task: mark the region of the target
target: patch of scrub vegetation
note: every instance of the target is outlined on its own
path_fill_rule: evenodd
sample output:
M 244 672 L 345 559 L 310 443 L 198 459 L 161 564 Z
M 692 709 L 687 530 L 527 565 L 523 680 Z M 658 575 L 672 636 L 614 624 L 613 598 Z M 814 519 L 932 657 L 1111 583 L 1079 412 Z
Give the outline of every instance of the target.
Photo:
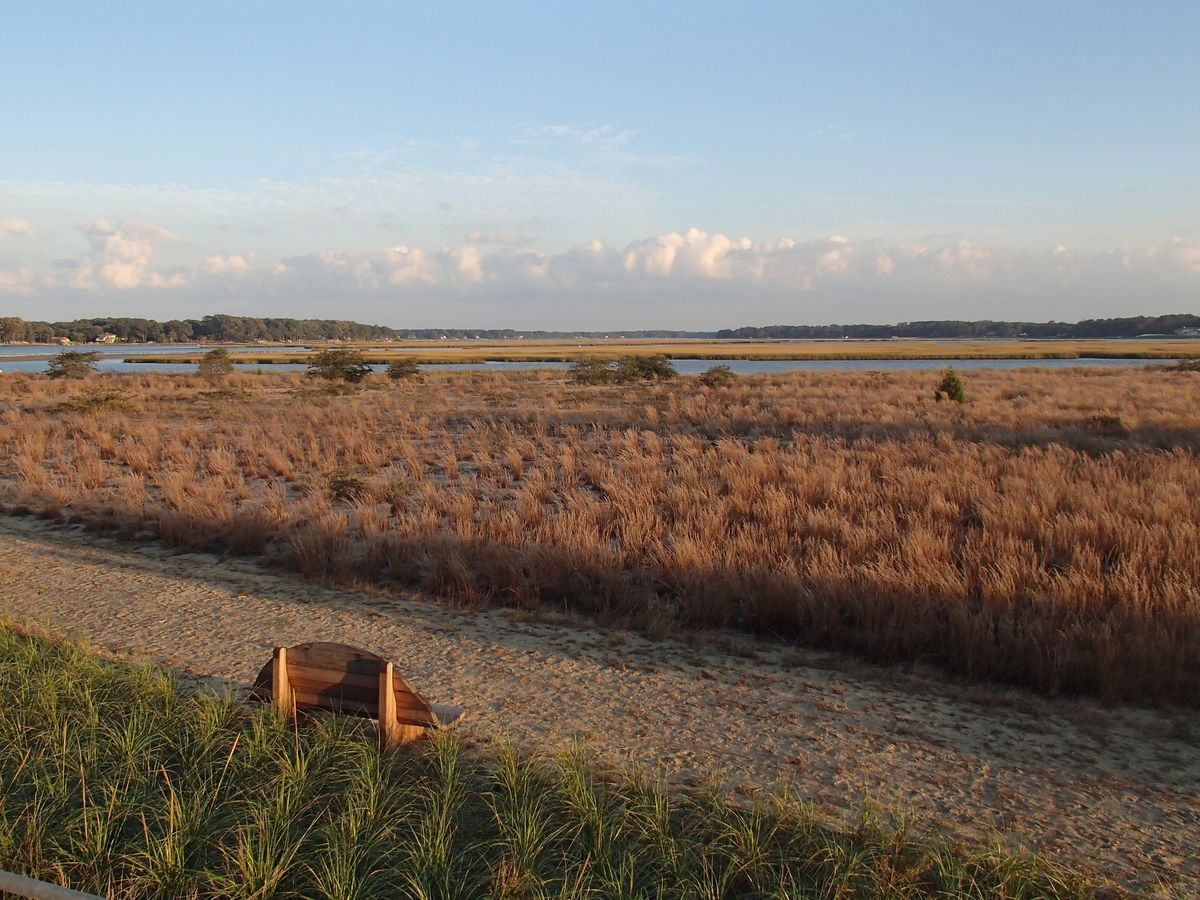
M 62 401 L 57 408 L 62 411 L 77 412 L 100 412 L 126 409 L 129 405 L 130 398 L 124 391 L 113 387 L 96 386 L 88 389 L 77 395 Z
M 101 357 L 100 353 L 93 351 L 86 352 L 80 351 L 63 351 L 49 361 L 46 372 L 50 378 L 83 379 L 97 372 L 97 365 Z
M 197 367 L 197 375 L 213 379 L 219 379 L 234 373 L 234 364 L 227 348 L 219 347 L 206 352 L 201 358 Z
M 582 385 L 615 384 L 628 384 L 640 381 L 651 382 L 666 381 L 678 376 L 678 372 L 665 355 L 627 355 L 616 359 L 593 357 L 581 359 L 570 365 L 571 382 Z
M 331 382 L 338 382 L 350 384 L 357 384 L 365 379 L 371 372 L 370 366 L 366 361 L 361 351 L 348 348 L 335 348 L 314 353 L 308 360 L 309 367 L 306 373 L 311 377 Z
M 728 365 L 717 365 L 706 369 L 698 378 L 698 382 L 707 387 L 727 387 L 731 385 L 737 380 L 737 376 Z
M 423 377 L 419 366 L 415 358 L 400 358 L 389 363 L 385 371 L 386 377 L 393 382 L 412 380 L 420 381 Z
M 0 868 L 114 898 L 186 897 L 441 898 L 460 897 L 938 897 L 1069 898 L 1095 895 L 1082 877 L 1043 861 L 912 834 L 903 822 L 866 814 L 850 829 L 833 828 L 802 803 L 783 798 L 739 806 L 711 789 L 672 794 L 646 779 L 600 774 L 577 745 L 547 759 L 504 749 L 488 755 L 468 752 L 452 737 L 440 735 L 415 749 L 383 754 L 367 727 L 342 719 L 316 716 L 292 728 L 270 708 L 186 690 L 163 672 L 103 659 L 82 648 L 0 626 Z
M 941 380 L 935 391 L 935 399 L 940 401 L 944 397 L 948 400 L 961 404 L 966 402 L 965 386 L 959 374 L 952 368 L 947 368 L 944 372 Z

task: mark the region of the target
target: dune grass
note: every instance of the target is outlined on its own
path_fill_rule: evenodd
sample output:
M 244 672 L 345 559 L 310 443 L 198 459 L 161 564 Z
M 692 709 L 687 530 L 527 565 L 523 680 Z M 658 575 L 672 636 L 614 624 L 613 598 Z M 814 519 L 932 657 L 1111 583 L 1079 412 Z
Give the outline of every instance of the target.
M 393 754 L 380 753 L 367 726 L 322 715 L 291 727 L 270 708 L 185 690 L 164 672 L 102 658 L 80 645 L 56 641 L 0 623 L 0 868 L 114 898 L 169 897 L 441 898 L 464 897 L 780 897 L 1087 897 L 1093 891 L 1081 877 L 1042 861 L 911 834 L 903 820 L 865 814 L 854 829 L 832 828 L 802 803 L 785 797 L 738 806 L 711 790 L 672 795 L 646 778 L 603 775 L 588 763 L 580 745 L 543 759 L 504 749 L 486 755 L 468 750 L 445 735 Z

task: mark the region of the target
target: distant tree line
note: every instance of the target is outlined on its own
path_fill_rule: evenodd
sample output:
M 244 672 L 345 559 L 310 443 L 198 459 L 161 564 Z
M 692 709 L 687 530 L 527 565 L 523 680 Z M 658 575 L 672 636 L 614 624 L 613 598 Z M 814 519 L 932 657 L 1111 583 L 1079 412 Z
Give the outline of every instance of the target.
M 598 332 L 561 331 L 524 331 L 516 329 L 396 329 L 379 325 L 366 325 L 350 321 L 251 317 L 218 314 L 196 319 L 158 321 L 139 318 L 100 318 L 53 322 L 27 321 L 16 317 L 0 318 L 0 343 L 47 343 L 62 335 L 75 342 L 90 342 L 105 334 L 113 334 L 122 342 L 168 343 L 201 341 L 222 342 L 252 342 L 256 341 L 293 342 L 332 340 L 393 340 L 484 339 L 489 340 L 599 338 L 635 337 L 654 338 L 712 337 L 714 332 L 692 332 L 676 330 L 649 330 Z
M 90 342 L 106 334 L 113 334 L 122 342 L 158 342 L 169 343 L 198 341 L 231 342 L 275 341 L 284 342 L 331 340 L 377 340 L 395 337 L 395 331 L 384 326 L 360 324 L 352 321 L 249 317 L 226 315 L 209 315 L 200 319 L 172 320 L 164 322 L 139 318 L 97 318 L 53 323 L 28 321 L 12 317 L 0 318 L 0 342 L 50 342 L 59 337 L 66 337 L 75 342 Z
M 801 325 L 781 325 L 724 329 L 714 333 L 717 338 L 839 339 L 844 337 L 866 339 L 882 339 L 898 337 L 944 339 L 957 338 L 1110 338 L 1133 337 L 1148 334 L 1171 334 L 1180 328 L 1200 328 L 1200 316 L 1185 314 L 1083 320 L 1077 323 L 1055 322 L 958 321 L 948 320 L 905 322 L 893 325 L 874 325 L 868 324 L 807 326 Z
M 1154 334 L 1171 334 L 1181 328 L 1200 328 L 1200 316 L 1185 314 L 1083 320 L 1077 323 L 1057 322 L 956 321 L 948 320 L 905 322 L 887 325 L 859 324 L 750 326 L 716 331 L 640 330 L 593 332 L 571 331 L 523 331 L 515 329 L 399 329 L 340 320 L 245 317 L 219 314 L 196 319 L 159 321 L 139 318 L 98 318 L 61 322 L 26 321 L 15 317 L 0 317 L 0 343 L 48 343 L 62 336 L 74 342 L 89 342 L 110 333 L 123 342 L 277 342 L 469 339 L 500 340 L 528 339 L 681 338 L 885 339 L 895 337 L 942 339 L 963 338 L 1115 338 Z
M 443 338 L 455 340 L 483 339 L 488 340 L 543 339 L 551 340 L 634 338 L 659 339 L 682 338 L 713 338 L 716 332 L 705 332 L 659 329 L 595 331 L 561 331 L 506 329 L 424 328 L 420 329 L 394 329 L 397 340 L 435 340 Z

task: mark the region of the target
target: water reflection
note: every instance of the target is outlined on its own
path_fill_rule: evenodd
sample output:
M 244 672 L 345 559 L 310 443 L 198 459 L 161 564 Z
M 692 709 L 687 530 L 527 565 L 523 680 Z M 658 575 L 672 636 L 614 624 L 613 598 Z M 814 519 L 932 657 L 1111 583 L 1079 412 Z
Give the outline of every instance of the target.
M 1029 368 L 1064 368 L 1090 366 L 1111 368 L 1174 364 L 1172 359 L 1007 359 L 833 360 L 676 359 L 671 362 L 682 375 L 698 374 L 715 365 L 725 365 L 738 374 L 782 373 L 796 371 L 889 371 L 936 370 L 951 367 L 962 370 Z M 109 373 L 194 373 L 198 367 L 193 363 L 128 363 L 123 358 L 138 353 L 193 352 L 199 348 L 195 345 L 141 346 L 136 350 L 127 345 L 115 351 L 111 347 L 100 350 L 104 356 L 97 364 L 98 371 Z M 421 369 L 431 371 L 517 371 L 566 369 L 569 363 L 540 361 L 495 361 L 480 363 L 423 364 Z M 31 347 L 2 347 L 0 351 L 0 371 L 36 373 L 46 371 L 52 353 L 42 358 L 10 358 L 31 353 Z M 307 370 L 306 364 L 238 364 L 238 371 L 282 372 Z M 306 349 L 301 347 L 270 347 L 262 350 L 291 351 Z M 372 371 L 384 371 L 387 365 L 371 365 Z

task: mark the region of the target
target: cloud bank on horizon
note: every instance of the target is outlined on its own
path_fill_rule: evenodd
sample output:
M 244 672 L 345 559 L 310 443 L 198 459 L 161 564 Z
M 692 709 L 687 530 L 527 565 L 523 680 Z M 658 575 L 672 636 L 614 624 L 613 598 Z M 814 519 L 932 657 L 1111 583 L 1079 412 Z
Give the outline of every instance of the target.
M 97 219 L 77 226 L 86 250 L 42 267 L 0 267 L 2 308 L 32 318 L 64 319 L 107 313 L 164 318 L 227 311 L 251 315 L 352 318 L 404 327 L 512 327 L 578 329 L 665 327 L 705 329 L 772 322 L 801 323 L 976 317 L 963 311 L 992 305 L 1004 318 L 1047 319 L 1045 300 L 1053 295 L 1060 318 L 1146 313 L 1143 292 L 1152 289 L 1157 312 L 1192 309 L 1200 284 L 1200 242 L 1176 238 L 1158 244 L 1117 247 L 1099 252 L 1073 250 L 1061 245 L 1019 250 L 956 237 L 894 242 L 837 235 L 802 242 L 786 237 L 764 242 L 693 228 L 663 233 L 615 246 L 597 238 L 557 252 L 540 251 L 530 240 L 473 229 L 459 243 L 428 248 L 399 243 L 368 250 L 329 249 L 275 259 L 252 252 L 167 260 L 166 252 L 189 248 L 185 238 L 157 224 Z M 0 241 L 34 240 L 40 232 L 27 220 L 0 219 Z

